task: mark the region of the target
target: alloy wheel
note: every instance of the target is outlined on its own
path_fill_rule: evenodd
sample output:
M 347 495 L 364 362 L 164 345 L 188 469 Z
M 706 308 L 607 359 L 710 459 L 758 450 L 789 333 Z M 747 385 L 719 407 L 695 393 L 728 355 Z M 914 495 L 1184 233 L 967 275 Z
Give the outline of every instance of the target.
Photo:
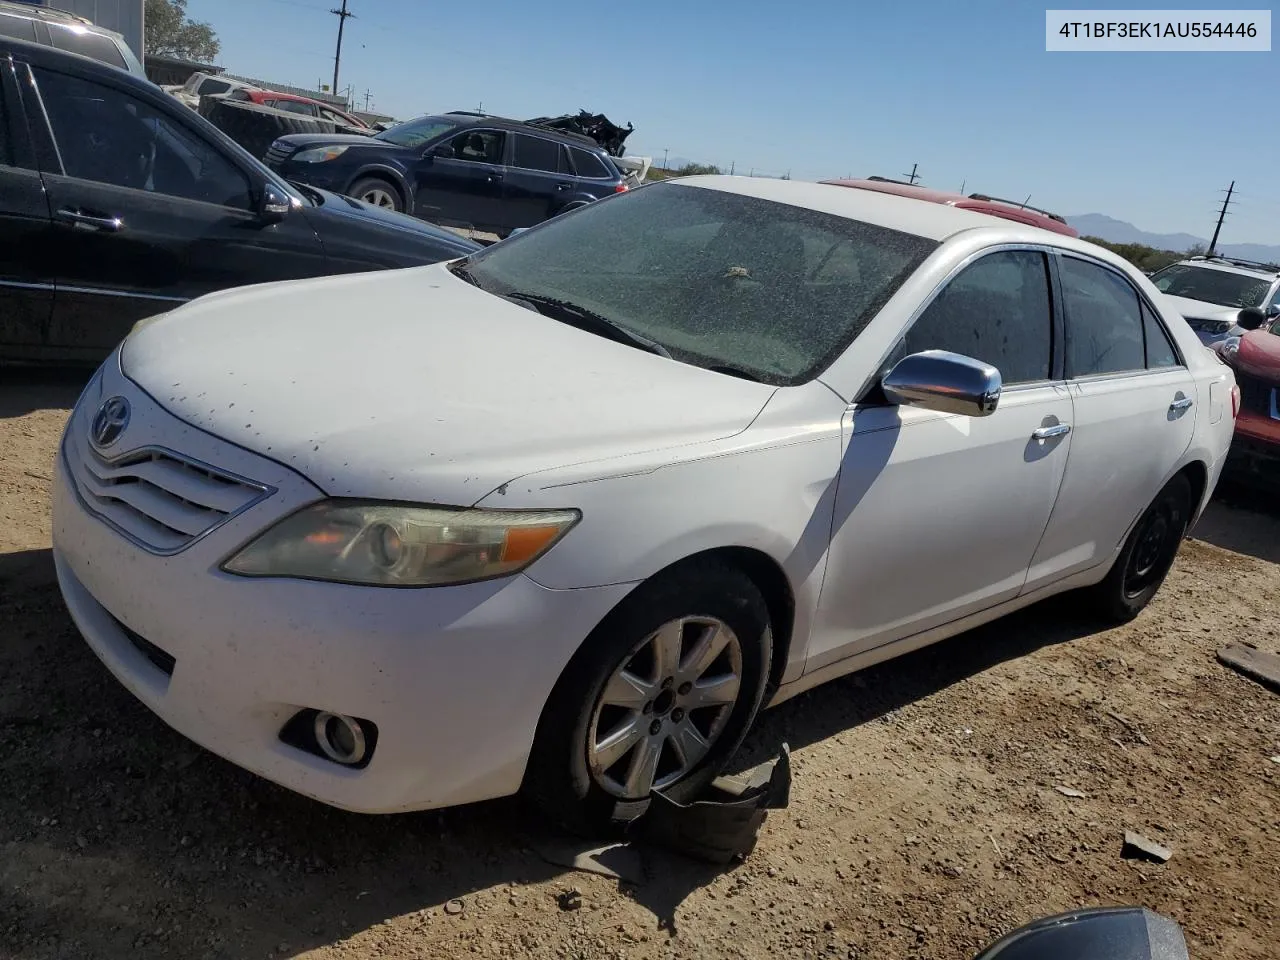
M 685 617 L 667 622 L 639 643 L 609 677 L 593 711 L 586 744 L 589 773 L 601 788 L 619 799 L 636 800 L 674 785 L 691 772 L 707 755 L 724 730 L 741 692 L 743 667 L 741 641 L 727 624 L 712 617 Z
M 396 210 L 396 203 L 390 192 L 381 188 L 373 188 L 365 192 L 359 199 L 376 207 L 393 210 Z

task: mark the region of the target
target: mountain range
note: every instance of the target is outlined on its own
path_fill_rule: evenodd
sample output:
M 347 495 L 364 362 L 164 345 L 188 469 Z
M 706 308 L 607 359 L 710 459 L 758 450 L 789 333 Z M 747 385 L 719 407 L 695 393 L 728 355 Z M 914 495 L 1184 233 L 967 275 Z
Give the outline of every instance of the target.
M 1084 236 L 1093 236 L 1114 243 L 1136 243 L 1162 250 L 1184 252 L 1194 247 L 1208 248 L 1208 239 L 1184 233 L 1166 234 L 1148 233 L 1129 223 L 1101 214 L 1092 213 L 1066 217 L 1068 222 Z M 1218 252 L 1224 255 L 1268 263 L 1280 262 L 1280 245 L 1246 244 L 1219 244 Z

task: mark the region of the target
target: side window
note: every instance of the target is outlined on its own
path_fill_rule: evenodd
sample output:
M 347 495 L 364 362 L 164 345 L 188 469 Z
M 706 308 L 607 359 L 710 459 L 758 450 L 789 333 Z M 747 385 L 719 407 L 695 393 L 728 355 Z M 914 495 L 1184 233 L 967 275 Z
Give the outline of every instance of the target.
M 276 108 L 292 113 L 307 116 L 315 117 L 317 113 L 316 105 L 299 101 L 285 100 L 277 101 Z
M 560 144 L 546 139 L 516 133 L 515 138 L 513 166 L 526 169 L 554 173 L 565 172 L 566 168 L 562 155 L 563 151 Z
M 469 130 L 455 137 L 452 142 L 456 159 L 491 164 L 502 164 L 505 141 L 505 133 L 500 131 L 482 130 Z
M 110 87 L 38 68 L 33 68 L 67 176 L 196 201 L 241 209 L 250 209 L 250 183 L 246 175 L 215 149 L 172 118 L 128 94 Z
M 85 31 L 79 31 L 60 25 L 48 24 L 52 45 L 58 49 L 88 57 L 122 69 L 127 69 L 126 62 L 119 49 L 111 39 L 96 33 Z
M 573 163 L 579 177 L 595 179 L 612 179 L 615 175 L 605 165 L 599 157 L 587 150 L 575 147 L 570 147 Z
M 1138 294 L 1124 278 L 1107 268 L 1074 257 L 1062 256 L 1061 264 L 1066 322 L 1065 352 L 1067 377 L 1072 378 L 1143 370 L 1146 366 L 1143 325 Z
M 1052 319 L 1046 257 L 1036 251 L 1004 251 L 986 255 L 963 270 L 941 291 L 914 323 L 895 354 L 895 358 L 927 350 L 946 350 L 988 363 L 998 368 L 1005 385 L 1048 380 L 1052 367 Z
M 227 97 L 228 100 L 242 102 L 249 102 L 251 99 L 247 91 L 243 89 L 237 89 L 232 91 Z
M 227 82 L 210 78 L 202 82 L 197 93 L 201 96 L 222 94 L 227 92 L 232 89 L 231 85 Z
M 34 22 L 28 18 L 0 14 L 0 35 L 30 42 L 36 42 Z
M 1140 302 L 1146 347 L 1146 364 L 1149 369 L 1167 368 L 1180 366 L 1177 352 L 1159 319 L 1145 302 Z
M 6 165 L 11 166 L 15 164 L 14 141 L 15 135 L 10 126 L 11 119 L 3 84 L 3 77 L 0 77 L 0 165 Z M 0 65 L 0 70 L 8 69 Z
M 344 126 L 352 126 L 351 122 L 345 117 L 325 108 L 319 108 L 320 116 L 326 120 Z

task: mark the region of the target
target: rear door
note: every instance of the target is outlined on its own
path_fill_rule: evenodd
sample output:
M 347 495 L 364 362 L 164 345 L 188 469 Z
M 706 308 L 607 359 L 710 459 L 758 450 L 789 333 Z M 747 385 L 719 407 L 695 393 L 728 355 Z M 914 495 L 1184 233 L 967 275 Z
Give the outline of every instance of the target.
M 158 95 L 154 102 L 95 73 L 85 76 L 35 66 L 31 71 L 39 102 L 27 104 L 27 121 L 46 145 L 39 157 L 56 236 L 46 252 L 59 290 L 46 342 L 74 359 L 99 357 L 121 339 L 135 321 L 209 292 L 245 284 L 325 274 L 324 249 L 304 216 L 292 215 L 279 224 L 267 225 L 253 212 L 263 181 L 200 134 L 184 108 Z
M 1191 443 L 1199 400 L 1195 381 L 1156 313 L 1122 273 L 1099 261 L 1062 251 L 1057 258 L 1065 320 L 1066 374 L 1074 405 L 1070 459 L 1054 511 L 1030 571 L 1026 590 L 1109 562 L 1133 524 L 1152 501 Z
M 570 169 L 566 147 L 552 139 L 516 132 L 512 135 L 513 143 L 512 157 L 505 178 L 504 193 L 508 227 L 529 227 L 541 222 L 554 214 L 571 197 L 574 184 L 574 176 Z
M 503 185 L 508 134 L 504 131 L 479 128 L 468 128 L 445 142 L 443 155 L 438 151 L 418 165 L 415 205 L 415 213 L 423 219 L 482 228 L 500 228 L 505 220 Z
M 52 224 L 45 190 L 36 166 L 12 61 L 0 58 L 0 348 L 9 357 L 18 358 L 32 354 L 42 345 L 54 304 L 54 277 L 50 260 Z

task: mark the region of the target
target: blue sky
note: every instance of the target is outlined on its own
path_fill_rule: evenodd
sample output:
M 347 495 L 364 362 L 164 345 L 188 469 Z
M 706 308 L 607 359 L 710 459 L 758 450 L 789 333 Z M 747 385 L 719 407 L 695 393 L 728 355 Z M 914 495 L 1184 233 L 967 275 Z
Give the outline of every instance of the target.
M 1025 2 L 886 2 L 814 0 L 784 5 L 707 0 L 685 5 L 543 2 L 438 3 L 427 0 L 347 0 L 356 18 L 347 21 L 340 86 L 372 91 L 374 109 L 404 118 L 426 112 L 477 108 L 519 118 L 588 108 L 635 127 L 628 153 L 677 156 L 810 180 L 831 176 L 902 175 L 918 162 L 925 185 L 1020 198 L 1064 214 L 1105 213 L 1154 232 L 1210 233 L 1226 184 L 1236 179 L 1238 199 L 1223 231 L 1223 243 L 1280 241 L 1280 133 L 1271 107 L 1280 72 L 1277 53 L 1048 53 L 1044 51 L 1045 5 Z M 311 88 L 332 78 L 338 0 L 189 0 L 189 16 L 212 23 L 222 42 L 220 62 L 233 72 Z

